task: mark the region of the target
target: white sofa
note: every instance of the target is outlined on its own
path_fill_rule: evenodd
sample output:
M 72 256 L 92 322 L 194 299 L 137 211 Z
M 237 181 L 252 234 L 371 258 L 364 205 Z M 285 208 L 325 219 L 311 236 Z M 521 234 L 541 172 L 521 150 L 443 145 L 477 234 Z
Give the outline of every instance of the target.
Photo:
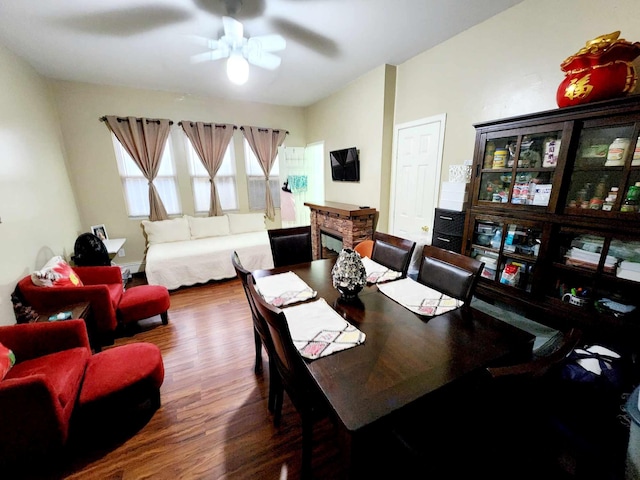
M 253 214 L 230 214 L 214 217 L 198 217 L 186 216 L 168 220 L 151 222 L 144 220 L 142 224 L 147 240 L 146 265 L 145 270 L 148 283 L 152 285 L 162 285 L 169 289 L 235 277 L 236 273 L 231 262 L 231 253 L 236 250 L 245 269 L 252 270 L 273 268 L 273 260 L 263 214 Z

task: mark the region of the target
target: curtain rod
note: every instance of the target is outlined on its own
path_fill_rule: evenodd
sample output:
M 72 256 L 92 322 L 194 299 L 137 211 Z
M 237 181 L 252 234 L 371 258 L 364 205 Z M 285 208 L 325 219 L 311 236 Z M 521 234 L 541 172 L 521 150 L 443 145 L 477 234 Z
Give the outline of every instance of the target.
M 227 128 L 227 124 L 223 124 L 211 123 L 201 122 L 205 125 L 208 125 L 213 126 L 217 128 Z M 199 122 L 187 121 L 181 121 L 177 123 L 179 124 L 177 125 L 182 126 L 183 123 L 187 122 L 191 124 L 193 126 L 194 123 L 198 123 Z M 235 131 L 238 127 L 236 125 L 232 125 L 232 126 Z
M 258 126 L 258 131 L 262 132 L 266 132 L 270 130 L 267 128 L 259 128 Z M 271 131 L 278 133 L 279 133 L 283 130 L 278 129 L 274 129 Z M 288 135 L 289 133 L 290 132 L 285 130 L 284 132 Z M 244 131 L 244 127 L 240 127 L 241 130 Z
M 148 123 L 160 123 L 160 120 L 154 119 L 143 119 Z M 128 120 L 128 118 L 126 117 L 116 117 L 117 121 L 120 122 Z M 104 116 L 99 118 L 99 119 L 102 123 L 106 121 L 106 116 Z M 173 121 L 169 120 L 169 125 L 173 125 Z M 142 119 L 137 117 L 137 121 L 141 121 Z

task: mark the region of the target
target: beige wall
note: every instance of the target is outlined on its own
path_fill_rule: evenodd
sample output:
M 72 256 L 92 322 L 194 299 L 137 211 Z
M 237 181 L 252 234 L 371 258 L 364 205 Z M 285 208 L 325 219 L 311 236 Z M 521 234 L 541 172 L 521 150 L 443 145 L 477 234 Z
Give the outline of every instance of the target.
M 0 45 L 0 103 L 2 110 L 0 121 L 0 143 L 2 150 L 0 157 L 0 291 L 0 326 L 16 323 L 10 297 L 19 279 L 44 265 L 53 255 L 70 255 L 80 226 L 76 205 L 65 165 L 58 121 L 52 100 L 45 81 L 29 66 Z
M 111 237 L 127 237 L 126 254 L 120 263 L 135 263 L 143 259 L 144 245 L 139 219 L 128 219 L 109 133 L 98 117 L 107 114 L 162 117 L 174 120 L 198 120 L 288 128 L 287 146 L 299 146 L 324 140 L 326 157 L 331 150 L 354 146 L 360 148 L 362 182 L 346 184 L 326 180 L 325 199 L 335 201 L 373 206 L 381 211 L 379 229 L 385 231 L 388 215 L 392 125 L 447 113 L 442 180 L 447 180 L 448 166 L 472 158 L 474 138 L 473 123 L 556 107 L 555 91 L 563 76 L 558 66 L 568 56 L 575 53 L 591 38 L 620 29 L 625 39 L 640 42 L 640 2 L 629 0 L 606 2 L 591 0 L 526 0 L 507 11 L 396 67 L 380 66 L 325 99 L 305 109 L 274 106 L 151 91 L 52 81 L 50 97 L 47 85 L 30 67 L 0 46 L 0 96 L 4 113 L 0 131 L 3 153 L 0 157 L 0 247 L 3 256 L 0 277 L 0 324 L 13 322 L 9 296 L 19 278 L 43 264 L 53 254 L 71 255 L 76 235 L 94 224 L 105 223 Z M 184 213 L 193 213 L 189 181 L 178 124 L 173 130 Z M 235 136 L 242 212 L 247 210 L 241 136 Z M 324 161 L 325 176 L 330 179 L 328 157 Z M 64 137 L 63 149 L 59 129 Z
M 118 263 L 135 264 L 143 260 L 145 245 L 139 219 L 128 218 L 120 178 L 118 172 L 110 133 L 99 117 L 107 114 L 172 119 L 174 123 L 171 133 L 181 196 L 183 213 L 192 215 L 194 211 L 188 168 L 184 148 L 184 135 L 177 123 L 182 120 L 229 123 L 240 126 L 244 124 L 287 129 L 290 133 L 285 141 L 287 146 L 300 146 L 305 144 L 305 124 L 303 108 L 276 106 L 144 90 L 57 81 L 52 83 L 67 151 L 72 183 L 76 192 L 82 226 L 85 231 L 92 225 L 105 223 L 110 238 L 126 237 L 125 257 L 115 258 Z M 234 138 L 237 166 L 240 211 L 248 211 L 242 139 L 242 133 L 237 129 Z M 280 226 L 278 217 L 273 225 Z
M 605 2 L 594 0 L 525 0 L 525 1 L 440 45 L 413 58 L 398 67 L 395 124 L 443 113 L 447 113 L 442 180 L 448 180 L 448 165 L 457 164 L 472 158 L 475 134 L 473 124 L 482 121 L 556 108 L 556 90 L 564 76 L 559 67 L 563 60 L 583 47 L 586 41 L 600 35 L 620 30 L 622 38 L 632 41 L 640 41 L 640 3 L 636 0 L 620 0 Z
M 380 66 L 332 95 L 307 108 L 307 143 L 325 140 L 325 200 L 358 205 L 367 205 L 375 208 L 388 210 L 390 158 L 392 134 L 391 123 L 393 112 L 393 94 L 389 94 L 395 83 L 395 66 Z M 329 151 L 357 146 L 360 156 L 360 183 L 332 181 L 328 157 Z M 387 214 L 381 214 L 379 228 L 385 229 Z

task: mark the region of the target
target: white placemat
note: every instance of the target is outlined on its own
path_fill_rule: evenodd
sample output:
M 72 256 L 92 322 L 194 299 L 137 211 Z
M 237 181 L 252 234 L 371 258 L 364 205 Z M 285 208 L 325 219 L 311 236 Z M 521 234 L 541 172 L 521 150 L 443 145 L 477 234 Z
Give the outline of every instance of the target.
M 298 276 L 292 272 L 283 273 L 264 277 L 260 277 L 255 279 L 257 291 L 262 295 L 266 302 L 278 307 L 281 307 L 313 298 L 316 296 L 317 292 L 312 289 Z
M 361 258 L 366 272 L 366 279 L 367 283 L 380 283 L 395 280 L 400 277 L 402 273 L 390 269 L 374 261 L 367 257 Z
M 435 316 L 453 310 L 462 306 L 463 302 L 448 296 L 440 292 L 418 282 L 410 278 L 403 279 L 378 285 L 378 289 L 383 293 L 406 308 L 420 315 L 429 316 Z
M 361 344 L 365 341 L 366 335 L 348 322 L 336 312 L 321 298 L 316 301 L 289 307 L 284 311 L 293 342 L 303 357 L 311 360 L 326 356 L 336 352 L 351 348 Z

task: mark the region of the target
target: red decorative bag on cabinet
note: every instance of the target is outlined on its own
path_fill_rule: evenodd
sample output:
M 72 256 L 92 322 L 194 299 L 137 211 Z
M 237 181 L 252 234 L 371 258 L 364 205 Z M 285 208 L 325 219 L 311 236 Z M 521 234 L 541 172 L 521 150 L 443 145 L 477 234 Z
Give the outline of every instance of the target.
M 587 42 L 585 47 L 575 54 L 569 57 L 561 64 L 561 68 L 565 73 L 565 78 L 561 83 L 557 91 L 557 103 L 559 107 L 564 107 L 620 97 L 634 90 L 637 79 L 636 71 L 631 62 L 640 55 L 640 42 L 631 43 L 623 39 L 618 39 L 621 32 L 617 31 L 607 35 L 603 35 Z

